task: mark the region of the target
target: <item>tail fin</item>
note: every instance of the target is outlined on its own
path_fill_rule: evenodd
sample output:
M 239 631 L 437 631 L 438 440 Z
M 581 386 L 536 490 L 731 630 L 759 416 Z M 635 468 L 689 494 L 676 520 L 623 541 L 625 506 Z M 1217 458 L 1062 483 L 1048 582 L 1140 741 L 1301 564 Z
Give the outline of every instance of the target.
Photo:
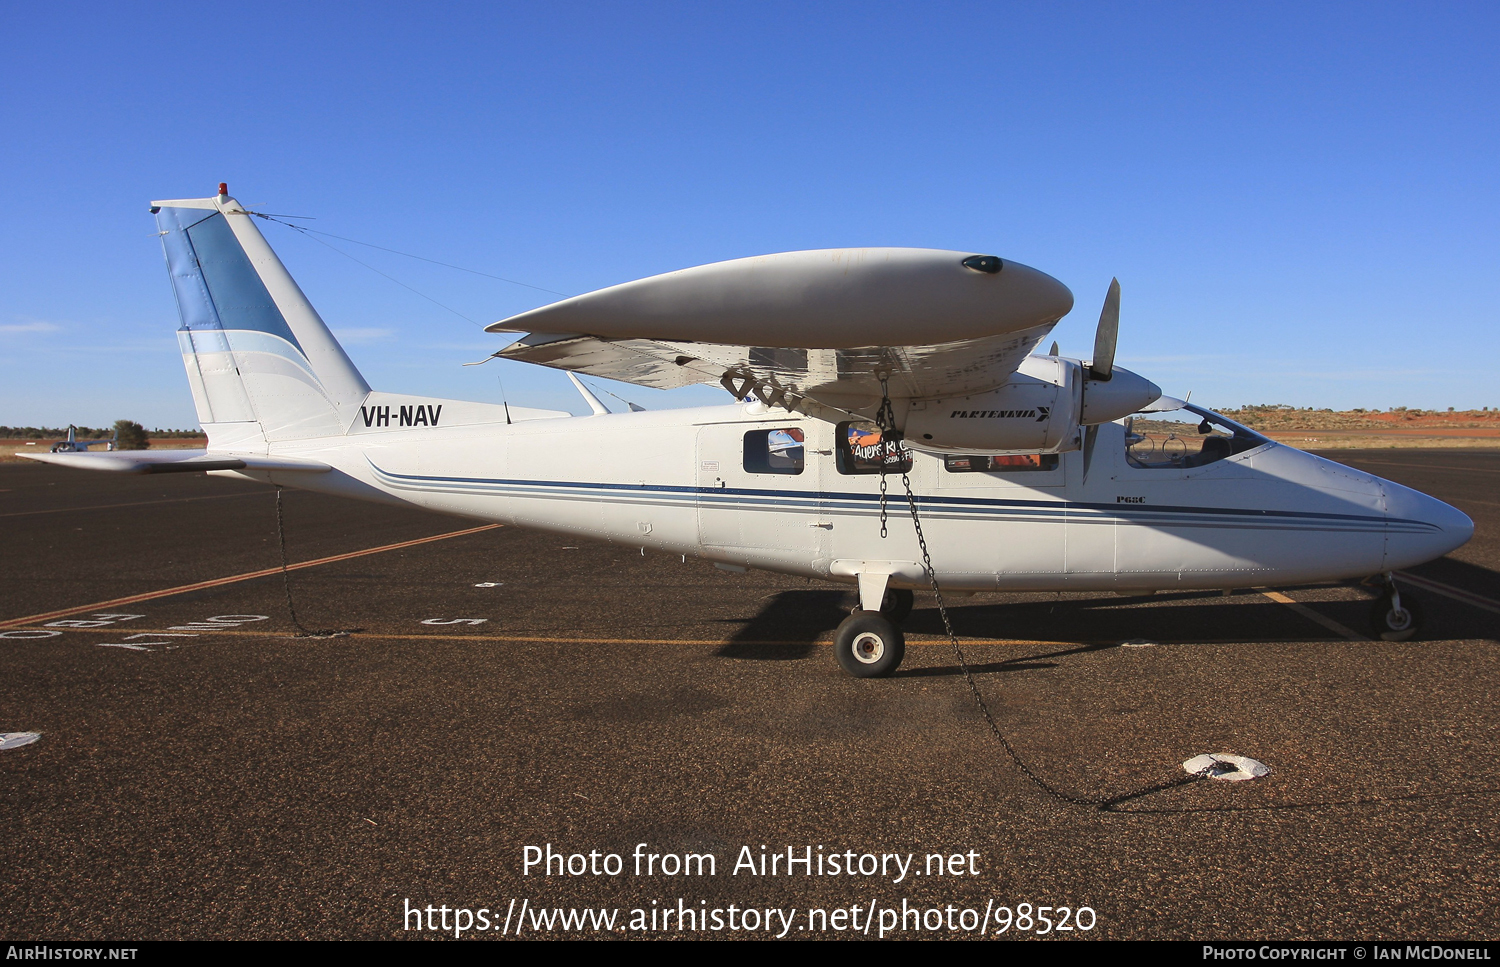
M 345 433 L 371 389 L 258 230 L 251 217 L 221 186 L 217 197 L 153 202 L 182 322 L 178 337 L 199 418 L 208 433 L 211 448 L 264 452 L 268 443 Z

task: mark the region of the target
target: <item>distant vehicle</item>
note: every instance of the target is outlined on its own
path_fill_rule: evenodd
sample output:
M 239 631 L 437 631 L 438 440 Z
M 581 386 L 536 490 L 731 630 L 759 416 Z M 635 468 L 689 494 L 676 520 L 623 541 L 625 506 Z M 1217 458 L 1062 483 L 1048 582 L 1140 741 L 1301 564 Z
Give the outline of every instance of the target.
M 106 451 L 113 451 L 117 449 L 118 437 L 118 431 L 108 439 L 80 440 L 76 438 L 77 426 L 69 424 L 66 440 L 57 442 L 51 447 L 50 452 L 55 453 L 84 453 L 89 452 L 91 447 L 97 445 L 104 445 Z
M 1382 576 L 1385 591 L 1372 616 L 1381 637 L 1404 640 L 1417 632 L 1419 611 L 1391 574 L 1461 547 L 1474 532 L 1467 515 L 1417 491 L 1277 443 L 1213 412 L 1163 396 L 1155 384 L 1113 364 L 1119 316 L 1119 283 L 1110 284 L 1090 361 L 1033 353 L 1074 301 L 1066 286 L 1040 271 L 990 255 L 919 249 L 848 249 L 785 253 L 701 266 L 611 287 L 535 309 L 488 328 L 526 334 L 495 355 L 657 388 L 719 383 L 737 399 L 732 406 L 611 414 L 588 393 L 592 415 L 373 392 L 242 208 L 222 184 L 217 197 L 153 202 L 182 321 L 178 339 L 207 449 L 34 454 L 32 458 L 70 466 L 138 473 L 201 471 L 692 555 L 738 570 L 750 567 L 857 585 L 861 606 L 835 632 L 835 657 L 854 676 L 888 676 L 905 654 L 900 624 L 931 577 L 952 591 L 1141 591 L 1245 588 Z M 912 484 L 927 540 L 920 547 L 905 509 L 904 476 Z

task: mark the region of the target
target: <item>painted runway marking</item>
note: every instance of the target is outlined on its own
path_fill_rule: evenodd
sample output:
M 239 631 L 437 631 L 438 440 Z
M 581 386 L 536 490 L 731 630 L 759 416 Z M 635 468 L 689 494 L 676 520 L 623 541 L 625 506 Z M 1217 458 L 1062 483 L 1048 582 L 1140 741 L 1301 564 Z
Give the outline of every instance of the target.
M 1450 497 L 1447 501 L 1455 504 L 1468 503 L 1477 504 L 1490 507 L 1500 507 L 1500 503 L 1493 502 L 1464 497 Z
M 800 640 L 664 639 L 638 639 L 575 637 L 518 636 L 360 631 L 338 640 L 348 642 L 361 639 L 417 642 L 424 641 L 459 641 L 538 644 L 633 645 L 675 645 L 717 647 L 729 645 L 784 646 L 832 645 L 832 637 L 821 637 L 812 641 Z M 1096 645 L 1107 646 L 1116 644 L 1113 640 L 1092 642 L 1007 639 L 960 639 L 960 644 L 968 646 L 983 646 L 987 645 L 1071 648 Z M 289 631 L 259 630 L 238 630 L 227 628 L 213 633 L 211 637 L 236 637 L 290 639 L 293 633 Z M 940 636 L 924 636 L 920 638 L 907 637 L 906 644 L 919 646 L 948 645 L 948 638 Z M 1195 638 L 1190 644 L 1214 643 Z M 74 632 L 100 630 L 96 629 L 65 629 Z M 162 634 L 156 631 L 142 634 Z M 61 634 L 55 631 L 48 635 Z
M 1444 596 L 1492 613 L 1500 614 L 1500 602 L 1436 581 L 1411 574 L 1407 572 L 1395 572 L 1402 580 L 1424 590 Z
M 57 508 L 0 514 L 0 518 L 59 513 L 81 513 L 98 510 L 206 500 L 253 496 L 263 493 L 263 491 L 253 491 L 240 494 L 226 494 L 121 503 L 70 508 Z
M 246 615 L 224 615 L 210 617 L 202 621 L 190 622 L 181 625 L 171 626 L 171 631 L 181 631 L 197 633 L 211 633 L 226 628 L 234 628 L 247 623 L 258 621 L 269 620 L 270 616 L 245 614 Z
M 1446 470 L 1462 472 L 1479 472 L 1500 473 L 1500 470 L 1476 467 L 1456 467 L 1444 465 L 1435 465 L 1423 463 L 1403 463 L 1351 458 L 1349 462 L 1383 466 L 1398 467 L 1413 470 Z
M 126 614 L 101 612 L 92 614 L 91 619 L 66 619 L 47 623 L 46 627 L 89 628 L 101 628 L 109 626 L 121 621 L 133 620 L 145 617 L 141 614 Z
M 280 566 L 261 570 L 100 602 L 19 618 L 0 621 L 0 630 L 8 629 L 91 611 L 101 610 L 254 579 L 281 573 Z M 287 568 L 288 572 L 355 558 L 488 531 L 504 526 L 500 524 L 489 524 L 477 527 L 291 564 Z
M 1345 638 L 1356 641 L 1369 641 L 1367 637 L 1362 635 L 1279 592 L 1269 589 L 1256 589 L 1261 595 L 1286 606 L 1297 613 Z

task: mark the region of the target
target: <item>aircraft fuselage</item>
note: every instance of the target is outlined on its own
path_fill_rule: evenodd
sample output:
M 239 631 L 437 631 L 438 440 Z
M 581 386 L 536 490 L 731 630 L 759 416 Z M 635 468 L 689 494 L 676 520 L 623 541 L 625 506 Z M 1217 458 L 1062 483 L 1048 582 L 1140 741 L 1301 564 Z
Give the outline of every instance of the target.
M 887 537 L 880 537 L 880 474 L 846 472 L 837 457 L 835 425 L 755 404 L 459 426 L 377 426 L 340 438 L 277 445 L 276 452 L 331 464 L 331 474 L 230 472 L 265 482 L 423 507 L 443 513 L 706 558 L 723 564 L 848 582 L 873 569 L 887 574 L 893 587 L 928 586 L 899 474 L 888 475 Z M 1215 589 L 1329 581 L 1388 572 L 1432 559 L 1464 543 L 1473 532 L 1469 518 L 1446 504 L 1390 481 L 1272 442 L 1203 466 L 1142 469 L 1127 460 L 1123 425 L 1103 424 L 1090 450 L 1057 454 L 1051 468 L 1001 472 L 953 472 L 939 455 L 915 452 L 910 474 L 937 577 L 945 588 L 962 591 Z M 780 430 L 801 432 L 803 453 L 798 469 L 770 468 L 750 457 L 747 434 L 757 443 Z

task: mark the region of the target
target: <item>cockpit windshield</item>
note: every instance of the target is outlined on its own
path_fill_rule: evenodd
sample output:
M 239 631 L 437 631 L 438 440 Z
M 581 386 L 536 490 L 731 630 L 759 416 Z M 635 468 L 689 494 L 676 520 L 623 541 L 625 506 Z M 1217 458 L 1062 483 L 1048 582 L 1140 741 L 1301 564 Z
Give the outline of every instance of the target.
M 1203 466 L 1270 442 L 1267 438 L 1218 414 L 1200 407 L 1183 403 L 1175 408 L 1136 413 L 1124 420 L 1126 456 L 1130 466 L 1142 469 L 1183 469 Z M 1164 398 L 1161 403 L 1174 402 Z

